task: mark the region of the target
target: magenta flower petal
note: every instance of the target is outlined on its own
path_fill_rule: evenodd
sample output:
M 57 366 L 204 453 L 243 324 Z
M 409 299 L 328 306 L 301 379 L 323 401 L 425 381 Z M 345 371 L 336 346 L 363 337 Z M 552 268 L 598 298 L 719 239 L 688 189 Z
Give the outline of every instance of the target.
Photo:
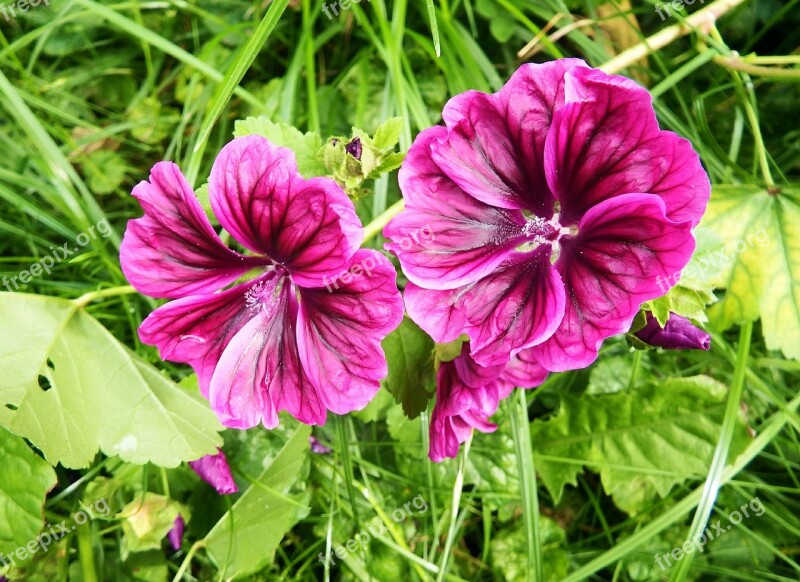
M 481 365 L 488 366 L 507 363 L 512 356 L 522 349 L 542 343 L 553 334 L 561 322 L 565 309 L 566 297 L 560 275 L 550 262 L 550 247 L 541 246 L 531 253 L 517 253 L 492 273 L 466 290 L 457 306 L 465 314 L 471 325 L 465 330 L 471 340 L 472 357 Z
M 217 454 L 205 456 L 197 460 L 188 463 L 191 469 L 195 471 L 202 479 L 215 488 L 219 494 L 229 494 L 238 492 L 238 488 L 233 479 L 225 454 L 220 449 Z
M 385 247 L 399 257 L 404 272 L 412 282 L 430 289 L 449 289 L 475 281 L 489 273 L 519 244 L 518 240 L 525 223 L 522 214 L 492 207 L 468 195 L 452 182 L 431 159 L 431 143 L 448 133 L 445 128 L 435 127 L 422 132 L 413 145 L 399 174 L 400 185 L 407 200 L 406 210 L 391 220 L 384 230 L 384 236 L 392 240 Z
M 501 399 L 506 398 L 513 388 L 517 387 L 529 389 L 537 387 L 543 383 L 547 377 L 549 373 L 536 359 L 532 347 L 521 351 L 511 360 L 502 373 L 500 380 L 505 386 L 500 395 Z
M 363 240 L 363 230 L 352 203 L 333 180 L 325 178 L 304 179 L 298 174 L 293 151 L 275 146 L 261 136 L 248 136 L 233 140 L 222 149 L 213 166 L 209 184 L 210 201 L 215 214 L 224 228 L 238 241 L 250 250 L 267 256 L 289 269 L 296 284 L 318 286 L 323 276 L 332 276 L 343 270 Z
M 650 311 L 646 313 L 646 326 L 633 334 L 646 343 L 656 347 L 678 350 L 689 349 L 699 349 L 706 350 L 710 349 L 710 335 L 696 326 L 688 319 L 672 312 L 663 329 Z
M 469 325 L 466 315 L 455 306 L 469 287 L 450 290 L 432 290 L 424 289 L 412 283 L 408 283 L 404 292 L 405 305 L 410 318 L 415 322 L 438 343 L 447 343 L 457 339 Z
M 493 207 L 508 209 L 527 209 L 547 218 L 552 216 L 554 200 L 546 181 L 543 151 L 554 111 L 564 103 L 564 77 L 566 72 L 576 67 L 587 67 L 583 61 L 576 59 L 563 59 L 543 64 L 530 64 L 521 66 L 499 93 L 489 95 L 475 91 L 469 91 L 451 99 L 444 108 L 443 117 L 448 129 L 447 137 L 431 142 L 432 158 L 444 174 L 450 177 L 464 192 Z
M 550 371 L 561 371 L 587 366 L 596 359 L 600 345 L 604 339 L 628 329 L 642 302 L 664 294 L 662 279 L 684 267 L 688 262 L 694 249 L 694 240 L 689 222 L 674 223 L 665 217 L 665 205 L 661 198 L 646 194 L 626 194 L 609 199 L 591 208 L 582 218 L 576 236 L 567 236 L 561 239 L 561 253 L 556 265 L 562 276 L 568 297 L 563 323 L 549 340 L 533 348 L 533 353 L 541 365 Z
M 120 248 L 121 267 L 128 281 L 140 292 L 153 297 L 172 298 L 217 290 L 232 282 L 255 266 L 265 264 L 263 260 L 243 256 L 225 247 L 204 213 L 196 197 L 176 165 L 161 161 L 152 168 L 149 181 L 143 181 L 134 188 L 133 194 L 139 201 L 145 213 L 143 217 L 130 221 Z
M 167 535 L 168 540 L 174 551 L 180 550 L 182 543 L 185 527 L 185 523 L 180 513 L 176 518 L 172 527 Z
M 452 341 L 465 332 L 471 339 L 472 356 L 483 366 L 503 365 L 518 351 L 544 341 L 552 335 L 563 317 L 565 302 L 564 288 L 559 274 L 550 263 L 550 247 L 543 246 L 530 253 L 515 253 L 489 275 L 473 284 L 449 291 L 423 290 L 415 286 L 407 286 L 405 300 L 410 317 L 439 343 Z
M 554 114 L 553 129 L 548 135 L 545 158 L 549 185 L 561 203 L 561 223 L 565 225 L 576 224 L 592 206 L 617 195 L 628 193 L 651 193 L 659 196 L 665 201 L 667 218 L 678 222 L 688 220 L 695 226 L 704 212 L 710 193 L 710 183 L 691 144 L 673 133 L 659 129 L 649 93 L 631 80 L 586 68 L 576 68 L 566 75 L 566 104 Z
M 285 280 L 267 282 L 252 299 L 259 304 L 254 317 L 237 332 L 223 352 L 210 381 L 209 398 L 212 407 L 224 425 L 234 428 L 250 428 L 262 422 L 268 429 L 278 426 L 278 411 L 285 410 L 302 422 L 308 424 L 323 424 L 327 415 L 324 405 L 317 390 L 311 383 L 300 361 L 297 343 L 297 329 L 298 303 L 291 285 Z
M 339 415 L 364 407 L 375 395 L 380 387 L 380 380 L 387 375 L 387 365 L 380 341 L 403 320 L 403 302 L 395 283 L 396 273 L 389 260 L 375 250 L 360 250 L 355 254 L 347 276 L 342 277 L 322 288 L 304 288 L 300 290 L 301 300 L 298 320 L 297 341 L 300 359 L 312 385 L 316 388 L 325 407 Z
M 498 378 L 505 367 L 504 365 L 481 369 L 469 355 L 466 343 L 460 355 L 454 361 L 441 363 L 437 375 L 437 400 L 431 417 L 429 457 L 435 462 L 439 462 L 445 458 L 457 457 L 459 445 L 467 440 L 474 429 L 484 432 L 493 432 L 497 427 L 487 420 L 496 410 L 500 400 Z
M 211 378 L 223 351 L 233 337 L 256 313 L 248 299 L 254 287 L 263 285 L 276 277 L 275 272 L 269 272 L 260 277 L 218 293 L 192 296 L 169 302 L 153 311 L 139 327 L 139 336 L 144 343 L 157 346 L 162 359 L 189 364 L 196 370 L 200 392 L 207 397 Z

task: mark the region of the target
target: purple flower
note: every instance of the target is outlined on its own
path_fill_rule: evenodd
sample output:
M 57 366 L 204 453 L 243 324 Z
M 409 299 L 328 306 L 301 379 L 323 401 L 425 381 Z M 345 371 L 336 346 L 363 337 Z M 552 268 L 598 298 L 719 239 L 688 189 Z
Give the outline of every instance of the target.
M 362 152 L 362 144 L 360 138 L 356 137 L 345 146 L 345 151 L 351 155 L 357 160 L 361 160 Z
M 205 481 L 216 489 L 219 494 L 224 495 L 238 492 L 238 488 L 234 481 L 225 454 L 220 449 L 216 455 L 207 455 L 197 460 L 188 463 L 191 469 L 201 477 Z
M 167 535 L 168 540 L 175 552 L 181 549 L 185 527 L 185 523 L 180 513 L 175 520 L 172 528 Z
M 633 334 L 648 345 L 676 350 L 689 349 L 701 349 L 706 350 L 710 349 L 710 336 L 706 332 L 692 324 L 690 320 L 672 312 L 663 329 L 651 312 L 646 312 L 646 325 Z
M 525 350 L 516 355 L 509 364 L 484 367 L 477 364 L 470 354 L 469 348 L 466 342 L 459 356 L 449 362 L 441 362 L 437 376 L 437 400 L 431 417 L 429 458 L 437 463 L 447 457 L 457 457 L 460 444 L 466 441 L 474 428 L 487 434 L 498 428 L 488 420 L 497 410 L 500 401 L 507 397 L 515 386 L 530 388 L 540 385 L 548 374 L 532 357 L 531 350 Z
M 224 147 L 214 163 L 209 182 L 210 205 L 223 228 L 251 254 L 244 255 L 226 247 L 212 227 L 185 178 L 174 164 L 163 162 L 154 165 L 150 178 L 135 187 L 133 193 L 144 209 L 144 217 L 129 222 L 121 248 L 121 265 L 128 280 L 143 294 L 176 299 L 153 311 L 138 330 L 143 342 L 157 346 L 163 359 L 187 363 L 197 371 L 200 388 L 225 426 L 245 429 L 262 423 L 269 429 L 278 425 L 278 411 L 285 410 L 305 424 L 324 424 L 328 410 L 340 415 L 365 406 L 373 397 L 388 369 L 379 341 L 400 324 L 403 308 L 391 263 L 376 250 L 358 250 L 364 233 L 351 201 L 332 179 L 303 179 L 298 173 L 293 153 L 255 135 L 236 139 Z M 239 283 L 240 277 L 253 270 L 261 271 L 255 278 Z
M 318 454 L 330 454 L 333 450 L 323 445 L 314 435 L 309 435 L 309 441 L 310 449 L 313 453 Z
M 627 330 L 641 303 L 664 294 L 659 280 L 684 268 L 695 246 L 691 228 L 698 223 L 708 200 L 710 184 L 689 141 L 659 129 L 648 92 L 630 80 L 587 67 L 581 60 L 564 59 L 540 65 L 523 65 L 496 95 L 469 91 L 452 99 L 443 110 L 444 125 L 423 130 L 410 150 L 398 177 L 407 207 L 383 231 L 409 280 L 404 300 L 410 316 L 438 342 L 450 342 L 466 332 L 470 339 L 472 357 L 483 366 L 501 365 L 523 349 L 532 348 L 532 357 L 550 372 L 585 367 L 595 360 L 603 339 Z M 399 244 L 424 226 L 436 234 L 423 244 Z

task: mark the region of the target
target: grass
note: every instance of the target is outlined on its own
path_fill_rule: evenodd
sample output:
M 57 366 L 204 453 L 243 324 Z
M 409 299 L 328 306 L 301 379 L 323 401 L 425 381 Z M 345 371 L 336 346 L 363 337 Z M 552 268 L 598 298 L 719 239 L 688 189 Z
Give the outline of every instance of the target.
M 119 339 L 177 380 L 187 375 L 187 368 L 161 362 L 152 348 L 140 344 L 135 330 L 156 303 L 128 292 L 117 253 L 126 221 L 141 212 L 128 193 L 159 159 L 176 160 L 197 188 L 206 181 L 215 153 L 231 137 L 234 120 L 260 114 L 326 136 L 349 134 L 352 125 L 372 132 L 387 117 L 403 117 L 400 147 L 407 150 L 416 134 L 438 121 L 446 99 L 466 90 L 496 91 L 519 64 L 516 52 L 537 36 L 535 62 L 569 55 L 635 78 L 651 88 L 660 124 L 692 140 L 713 182 L 781 187 L 800 176 L 800 129 L 796 122 L 800 56 L 799 1 L 721 1 L 689 8 L 694 15 L 727 5 L 715 26 L 684 28 L 700 19 L 684 13 L 662 23 L 648 1 L 607 5 L 589 1 L 409 0 L 361 2 L 329 22 L 319 1 L 228 2 L 64 0 L 30 10 L 0 28 L 0 140 L 5 154 L 0 160 L 0 275 L 10 277 L 105 218 L 114 232 L 25 286 L 23 291 L 78 299 Z M 687 473 L 679 463 L 670 470 L 685 479 L 662 496 L 652 495 L 636 514 L 621 512 L 599 478 L 613 463 L 589 464 L 558 501 L 541 482 L 542 461 L 576 462 L 574 458 L 544 455 L 530 439 L 530 421 L 553 418 L 565 394 L 583 394 L 591 380 L 588 370 L 555 375 L 534 394 L 518 393 L 499 416 L 497 440 L 478 434 L 457 461 L 433 466 L 425 456 L 428 416 L 409 423 L 385 400 L 365 412 L 330 423 L 314 432 L 336 454 L 311 456 L 302 499 L 309 508 L 253 580 L 384 580 L 403 575 L 414 580 L 796 580 L 800 571 L 800 442 L 800 365 L 766 346 L 759 322 L 724 331 L 713 328 L 713 349 L 707 354 L 640 354 L 629 381 L 706 373 L 729 388 L 714 456 L 706 474 Z M 42 576 L 111 580 L 156 579 L 217 579 L 221 572 L 198 542 L 225 506 L 187 488 L 187 471 L 128 467 L 101 456 L 83 474 L 58 468 L 59 485 L 47 502 L 48 516 L 62 519 L 77 510 L 80 497 L 98 476 L 123 481 L 132 490 L 167 491 L 194 510 L 184 549 L 124 559 L 119 550 L 124 533 L 118 520 L 96 525 L 64 540 L 64 551 L 35 566 Z M 762 517 L 745 521 L 734 533 L 663 572 L 655 566 L 653 553 L 670 551 L 757 494 L 768 509 Z M 372 195 L 357 202 L 370 245 L 380 249 L 382 226 L 401 206 L 395 173 L 372 184 Z M 330 567 L 316 559 L 376 519 L 391 527 L 364 549 Z M 388 516 L 419 492 L 429 509 L 398 526 Z M 743 405 L 753 437 L 735 458 L 728 453 Z M 623 341 L 611 341 L 601 357 L 634 361 Z M 257 441 L 243 441 L 259 452 Z M 233 470 L 244 475 L 244 461 Z

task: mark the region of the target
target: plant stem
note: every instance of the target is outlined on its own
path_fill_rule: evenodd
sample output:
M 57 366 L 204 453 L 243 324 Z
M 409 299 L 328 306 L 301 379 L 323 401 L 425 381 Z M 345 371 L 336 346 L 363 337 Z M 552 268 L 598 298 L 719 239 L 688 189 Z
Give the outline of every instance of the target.
M 684 21 L 668 27 L 649 37 L 640 43 L 622 52 L 598 68 L 608 73 L 615 73 L 620 71 L 673 42 L 705 24 L 713 23 L 719 17 L 745 2 L 745 0 L 718 0 L 695 12 Z
M 107 297 L 137 293 L 136 289 L 129 285 L 104 289 L 87 293 L 73 300 L 73 302 L 77 308 L 83 308 L 94 300 Z
M 81 567 L 82 578 L 84 582 L 98 582 L 98 578 L 94 561 L 92 537 L 92 531 L 90 527 L 78 527 L 77 532 L 79 555 L 79 559 Z
M 436 582 L 442 582 L 448 570 L 448 562 L 455 539 L 458 522 L 458 515 L 463 486 L 464 476 L 466 463 L 473 434 L 465 443 L 459 461 L 459 466 L 453 488 L 452 502 L 449 528 L 444 550 Z
M 204 540 L 199 540 L 192 545 L 189 551 L 183 561 L 172 582 L 180 582 L 188 569 L 194 556 L 198 550 L 202 548 L 206 545 Z
M 364 242 L 368 241 L 380 234 L 391 219 L 403 210 L 405 201 L 401 199 L 386 210 L 367 225 L 364 229 L 365 233 L 364 238 Z
M 524 524 L 526 533 L 527 579 L 533 581 L 539 581 L 544 580 L 539 523 L 539 507 L 536 477 L 528 415 L 528 406 L 525 390 L 520 388 L 517 392 L 517 401 L 515 406 L 511 406 L 511 421 L 519 474 L 520 491 L 522 499 Z

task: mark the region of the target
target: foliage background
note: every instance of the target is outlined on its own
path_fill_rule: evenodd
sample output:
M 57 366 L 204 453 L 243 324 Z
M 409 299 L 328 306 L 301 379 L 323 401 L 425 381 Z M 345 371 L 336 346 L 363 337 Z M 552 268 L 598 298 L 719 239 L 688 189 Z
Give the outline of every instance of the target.
M 699 232 L 696 275 L 658 308 L 690 312 L 713 336 L 711 352 L 632 352 L 623 337 L 606 342 L 598 362 L 587 370 L 554 375 L 539 390 L 514 396 L 497 415 L 498 433 L 477 436 L 461 459 L 436 465 L 426 461 L 427 412 L 409 420 L 402 410 L 422 410 L 433 387 L 432 344 L 409 322 L 386 341 L 393 370 L 385 389 L 369 408 L 311 431 L 333 453 L 309 453 L 308 430 L 287 418 L 278 430 L 221 433 L 242 495 L 220 498 L 181 463 L 215 449 L 217 427 L 185 367 L 161 362 L 153 348 L 140 344 L 135 329 L 157 303 L 125 291 L 117 247 L 126 222 L 141 212 L 128 193 L 158 159 L 175 160 L 200 187 L 219 148 L 232 137 L 235 121 L 257 115 L 321 136 L 350 136 L 352 126 L 371 133 L 388 118 L 400 117 L 399 148 L 404 152 L 419 131 L 437 122 L 446 98 L 469 89 L 496 91 L 520 63 L 519 51 L 538 38 L 522 57 L 535 61 L 578 55 L 596 67 L 708 5 L 694 4 L 662 21 L 653 3 L 582 0 L 408 0 L 360 2 L 329 21 L 319 1 L 168 0 L 150 1 L 53 0 L 0 23 L 0 240 L 2 276 L 12 277 L 105 217 L 115 229 L 15 292 L 0 295 L 0 398 L 0 553 L 7 554 L 103 496 L 113 508 L 4 575 L 23 580 L 213 580 L 236 576 L 254 580 L 434 580 L 796 580 L 800 571 L 800 467 L 798 378 L 800 349 L 800 257 L 798 80 L 800 75 L 800 1 L 725 1 L 727 14 L 625 66 L 623 72 L 651 88 L 661 125 L 691 139 L 716 186 L 708 215 Z M 766 510 L 665 571 L 654 560 L 758 495 Z M 368 225 L 400 198 L 395 173 L 368 182 L 357 211 Z M 343 543 L 376 519 L 392 527 L 362 550 L 326 568 L 317 555 Z M 183 547 L 175 553 L 163 539 L 178 511 L 189 520 Z M 388 514 L 420 494 L 430 507 L 395 525 Z M 761 228 L 768 242 L 729 252 Z M 136 436 L 134 448 L 118 446 L 128 433 Z M 707 259 L 720 250 L 729 250 L 726 262 Z

